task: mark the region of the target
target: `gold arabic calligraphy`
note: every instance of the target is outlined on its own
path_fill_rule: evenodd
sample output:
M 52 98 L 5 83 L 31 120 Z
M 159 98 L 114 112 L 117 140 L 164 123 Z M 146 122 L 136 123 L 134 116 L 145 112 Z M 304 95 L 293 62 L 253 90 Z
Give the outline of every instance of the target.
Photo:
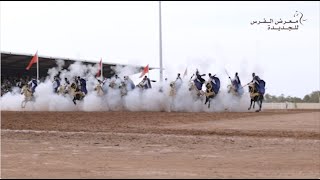
M 254 21 L 250 23 L 251 25 L 255 24 L 259 25 L 260 24 L 264 24 L 269 23 L 268 28 L 268 30 L 279 30 L 277 31 L 284 30 L 290 30 L 288 31 L 294 30 L 298 30 L 299 26 L 298 24 L 299 22 L 302 26 L 303 25 L 302 22 L 307 20 L 305 19 L 301 19 L 303 18 L 303 14 L 300 12 L 296 11 L 294 15 L 294 18 L 299 18 L 295 20 L 283 21 L 280 17 L 280 20 L 278 21 L 274 21 L 273 19 L 269 19 L 269 21 L 267 21 L 264 17 L 264 21 Z

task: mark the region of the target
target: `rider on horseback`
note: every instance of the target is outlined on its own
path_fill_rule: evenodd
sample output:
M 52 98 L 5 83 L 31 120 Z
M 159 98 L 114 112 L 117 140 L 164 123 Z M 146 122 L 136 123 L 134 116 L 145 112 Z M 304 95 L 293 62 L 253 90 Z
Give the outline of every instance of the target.
M 236 93 L 241 94 L 239 95 L 243 94 L 243 90 L 242 88 L 240 79 L 238 75 L 238 71 L 237 73 L 236 71 L 234 79 L 231 79 L 229 76 L 229 78 L 231 81 L 233 87 Z
M 111 78 L 109 86 L 113 88 L 119 88 L 121 84 L 122 80 L 119 78 L 117 74 L 115 76 Z
M 214 75 L 212 77 L 211 73 L 208 74 L 209 78 L 209 79 L 206 83 L 206 89 L 205 93 L 206 97 L 205 103 L 206 105 L 209 101 L 208 108 L 210 108 L 210 103 L 211 99 L 215 97 L 218 93 L 220 88 L 220 79 Z
M 217 94 L 218 94 L 220 87 L 220 79 L 214 75 L 212 77 L 211 73 L 207 74 L 209 75 L 209 82 L 213 83 L 212 84 L 212 89 L 216 95 Z
M 31 87 L 32 94 L 32 96 L 35 91 L 35 87 L 36 88 L 38 83 L 36 79 L 34 78 L 32 78 L 32 80 L 28 82 L 29 87 Z
M 32 94 L 30 95 L 33 95 L 32 90 L 32 85 L 30 84 L 26 84 L 22 83 L 22 87 L 21 94 L 23 94 L 23 90 L 25 90 L 22 88 L 26 88 L 26 91 L 30 93 Z
M 240 79 L 238 75 L 238 72 L 236 72 L 235 74 L 234 81 L 238 84 L 236 85 L 241 85 L 241 83 Z
M 141 84 L 144 89 L 147 89 L 152 88 L 151 85 L 150 79 L 146 76 L 144 76 L 143 80 L 138 84 Z
M 68 79 L 66 77 L 65 80 L 65 84 L 66 86 L 70 85 L 70 83 Z
M 259 108 L 260 109 L 255 112 L 257 112 L 261 111 L 263 99 L 264 99 L 265 87 L 265 81 L 261 79 L 253 73 L 252 74 L 253 80 L 247 85 L 249 85 L 249 89 L 251 101 L 250 105 L 248 109 L 249 111 L 251 108 L 253 102 L 253 109 L 254 107 L 255 102 L 258 102 Z
M 205 81 L 206 80 L 201 77 L 206 75 L 204 74 L 200 75 L 199 71 L 198 70 L 197 68 L 196 73 L 197 81 L 201 82 L 199 83 L 204 83 Z
M 255 85 L 255 88 L 258 92 L 259 88 L 259 84 L 260 80 L 259 76 L 256 76 L 255 73 L 252 73 L 252 76 L 253 78 L 251 82 L 252 83 L 256 84 Z
M 210 81 L 215 84 L 216 84 L 215 80 L 214 79 L 215 74 L 213 77 L 210 72 L 208 75 L 209 76 L 209 80 L 207 81 L 211 82 Z
M 130 76 L 124 76 L 124 81 L 126 85 L 128 90 L 133 90 L 135 88 L 135 84 L 134 83 L 129 77 Z
M 82 78 L 81 79 L 79 75 L 78 77 L 78 81 L 80 82 L 81 91 L 85 94 L 87 94 L 86 84 L 86 80 Z
M 55 76 L 54 79 L 54 83 L 53 81 L 54 85 L 53 83 L 54 91 L 56 94 L 60 85 L 60 80 L 58 76 Z
M 180 77 L 180 73 L 179 74 L 178 72 L 177 77 L 175 81 L 176 87 L 178 89 L 181 87 L 182 83 L 182 78 Z

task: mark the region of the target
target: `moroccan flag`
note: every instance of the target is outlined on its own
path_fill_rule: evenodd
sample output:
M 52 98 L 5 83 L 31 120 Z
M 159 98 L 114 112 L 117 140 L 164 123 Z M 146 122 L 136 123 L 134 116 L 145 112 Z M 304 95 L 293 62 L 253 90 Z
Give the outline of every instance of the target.
M 26 70 L 29 70 L 33 64 L 38 62 L 38 56 L 37 52 L 38 54 L 38 50 L 35 55 L 33 57 L 29 63 L 29 64 L 26 68 Z
M 149 69 L 148 64 L 144 69 L 139 78 L 143 77 L 145 74 L 149 72 Z
M 102 57 L 99 64 L 99 69 L 97 75 L 96 73 L 96 77 L 99 77 L 101 75 L 102 61 Z

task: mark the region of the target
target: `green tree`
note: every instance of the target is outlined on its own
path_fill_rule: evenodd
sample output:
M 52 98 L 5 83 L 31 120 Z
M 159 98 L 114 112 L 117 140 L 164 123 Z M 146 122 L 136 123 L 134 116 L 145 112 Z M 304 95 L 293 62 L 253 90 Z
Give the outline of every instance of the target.
M 319 95 L 320 97 L 320 91 L 314 91 L 309 95 L 310 97 L 310 98 L 309 102 L 314 103 L 319 103 L 319 97 L 320 99 Z
M 303 99 L 304 102 L 309 102 L 311 98 L 310 97 L 309 95 L 305 95 Z

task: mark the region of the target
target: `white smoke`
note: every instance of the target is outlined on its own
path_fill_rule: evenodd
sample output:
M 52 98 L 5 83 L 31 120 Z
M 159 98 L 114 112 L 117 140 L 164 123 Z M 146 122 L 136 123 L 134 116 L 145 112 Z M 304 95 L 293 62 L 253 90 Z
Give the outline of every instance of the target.
M 34 102 L 28 102 L 25 108 L 21 108 L 21 103 L 24 98 L 20 93 L 20 89 L 15 87 L 12 92 L 5 93 L 1 98 L 1 110 L 18 111 L 163 111 L 170 112 L 174 111 L 183 112 L 207 112 L 230 111 L 246 111 L 250 102 L 250 96 L 246 93 L 240 98 L 227 93 L 227 85 L 231 83 L 225 72 L 225 64 L 220 64 L 213 59 L 198 59 L 196 64 L 188 63 L 188 75 L 185 77 L 182 76 L 186 68 L 181 66 L 177 68 L 173 66 L 166 69 L 165 73 L 168 80 L 162 83 L 158 82 L 152 83 L 152 88 L 141 92 L 137 87 L 133 91 L 129 91 L 127 95 L 122 97 L 119 89 L 111 89 L 106 85 L 102 88 L 109 90 L 102 96 L 98 96 L 94 89 L 98 83 L 95 75 L 98 71 L 98 66 L 86 65 L 80 62 L 76 62 L 70 65 L 67 69 L 63 69 L 64 64 L 64 60 L 57 60 L 57 66 L 48 70 L 48 75 L 45 81 L 39 84 L 36 89 L 34 96 L 36 97 Z M 190 78 L 197 68 L 201 74 L 207 74 L 203 78 L 207 81 L 209 72 L 214 75 L 220 78 L 221 84 L 220 92 L 211 102 L 211 108 L 204 104 L 204 100 L 196 99 L 191 95 L 188 87 Z M 73 102 L 71 96 L 64 96 L 54 93 L 53 88 L 53 79 L 58 75 L 63 85 L 66 77 L 72 83 L 74 78 L 79 76 L 83 78 L 87 81 L 87 87 L 88 93 L 82 101 L 77 101 L 76 106 Z M 122 80 L 124 76 L 128 76 L 133 79 L 138 74 L 133 74 L 137 72 L 137 68 L 117 66 L 113 69 Z M 181 87 L 174 98 L 169 95 L 170 88 L 169 83 L 176 78 L 178 72 L 183 78 L 183 82 Z M 239 73 L 241 79 L 241 73 L 247 73 L 244 67 Z M 248 82 L 242 82 L 243 85 Z M 140 77 L 139 81 L 143 80 Z M 136 81 L 135 84 L 140 83 Z M 244 91 L 247 92 L 245 87 Z

